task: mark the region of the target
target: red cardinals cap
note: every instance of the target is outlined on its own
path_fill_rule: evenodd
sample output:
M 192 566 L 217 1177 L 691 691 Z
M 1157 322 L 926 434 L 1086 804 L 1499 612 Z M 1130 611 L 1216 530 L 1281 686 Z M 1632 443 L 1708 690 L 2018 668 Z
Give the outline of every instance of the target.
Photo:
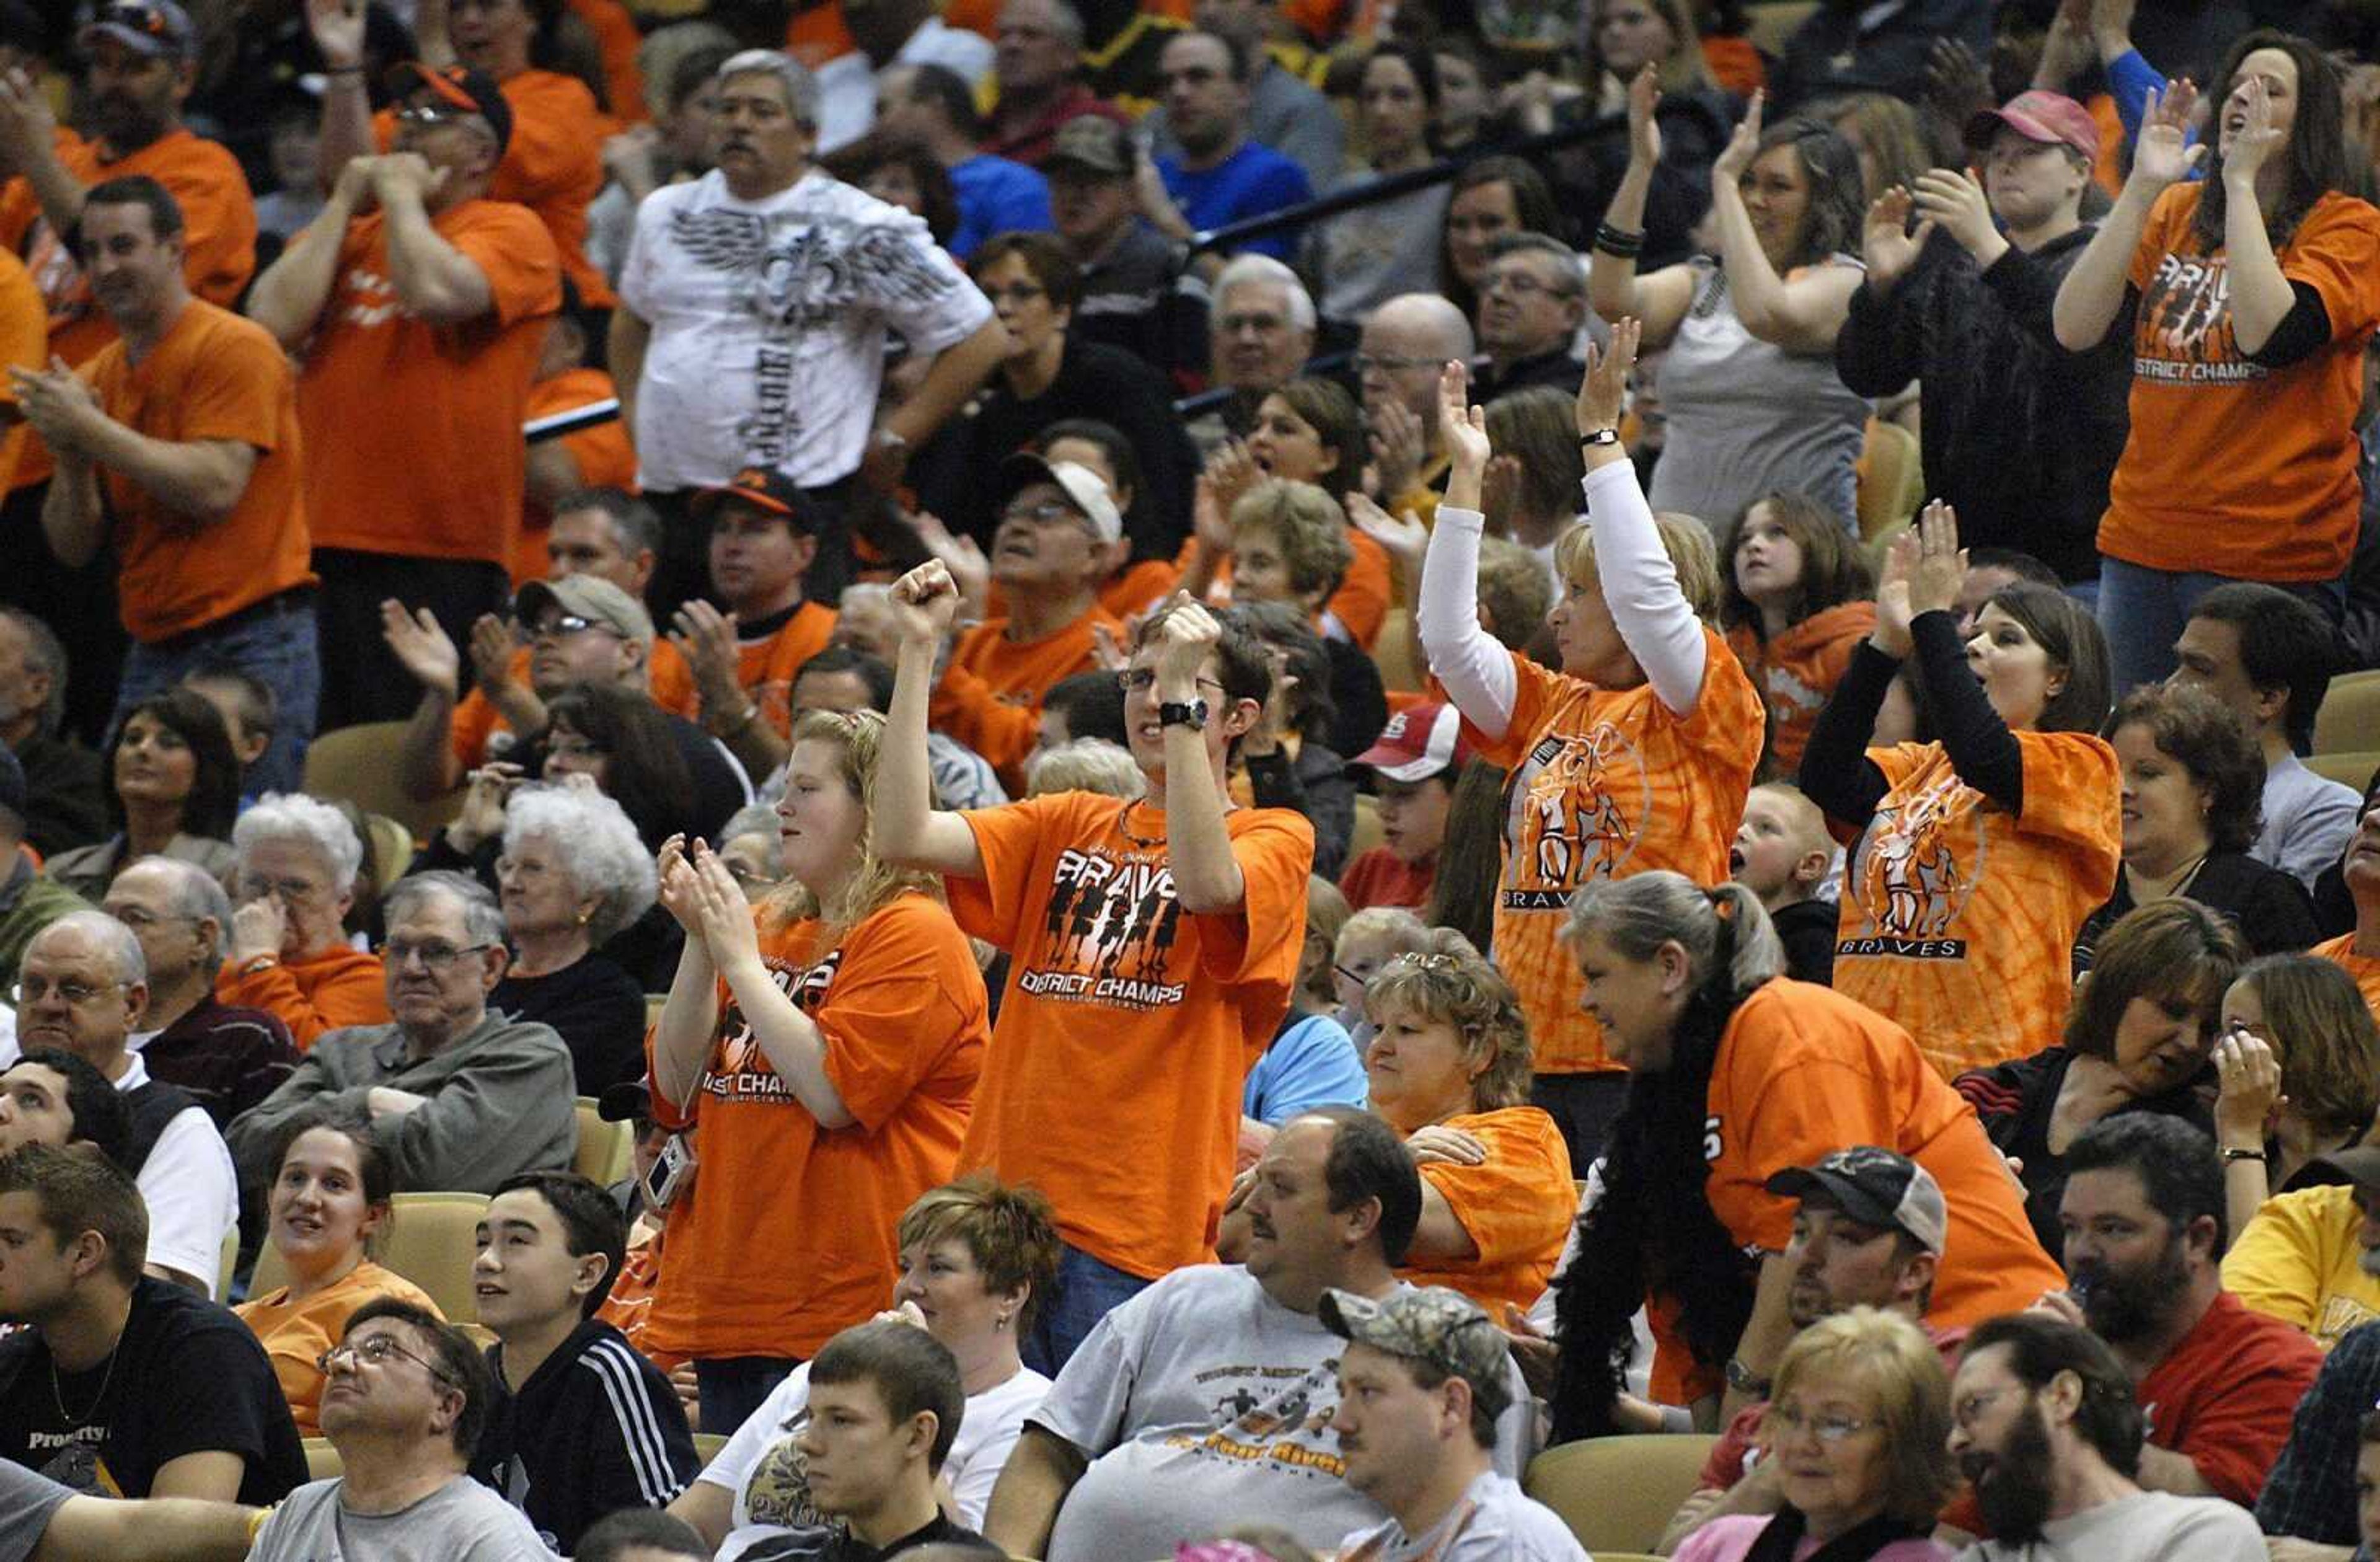
M 1390 779 L 1409 784 L 1439 775 L 1466 763 L 1472 756 L 1470 748 L 1461 736 L 1461 714 L 1450 704 L 1425 702 L 1393 714 L 1373 745 L 1349 763 L 1365 766 Z

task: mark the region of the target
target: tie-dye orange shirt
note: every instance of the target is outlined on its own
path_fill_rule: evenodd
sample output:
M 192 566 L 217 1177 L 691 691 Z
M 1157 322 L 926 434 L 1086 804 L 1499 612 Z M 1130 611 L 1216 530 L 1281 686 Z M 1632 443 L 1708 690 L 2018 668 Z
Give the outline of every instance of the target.
M 1664 705 L 1649 685 L 1611 690 L 1552 671 L 1515 652 L 1516 700 L 1502 737 L 1491 740 L 1467 719 L 1464 733 L 1485 759 L 1509 769 L 1502 815 L 1504 858 L 1492 923 L 1495 962 L 1515 989 L 1527 1019 L 1537 1073 L 1614 1072 L 1621 1067 L 1606 1057 L 1597 1023 L 1579 1008 L 1583 979 L 1559 937 L 1571 895 L 1585 883 L 1668 868 L 1708 886 L 1728 878 L 1728 850 L 1740 822 L 1765 732 L 1760 696 L 1722 638 L 1705 628 L 1706 669 L 1694 709 L 1682 716 Z
M 2119 786 L 2115 753 L 2106 742 L 2085 734 L 2020 732 L 2024 800 L 2021 818 L 1961 780 L 1938 742 L 1867 750 L 1889 788 L 1864 830 L 1843 842 L 1851 850 L 1841 898 L 1833 987 L 1906 1028 L 1944 1078 L 2031 1053 L 2058 1036 L 2071 995 L 2071 948 L 2081 923 L 2114 889 L 2120 851 Z

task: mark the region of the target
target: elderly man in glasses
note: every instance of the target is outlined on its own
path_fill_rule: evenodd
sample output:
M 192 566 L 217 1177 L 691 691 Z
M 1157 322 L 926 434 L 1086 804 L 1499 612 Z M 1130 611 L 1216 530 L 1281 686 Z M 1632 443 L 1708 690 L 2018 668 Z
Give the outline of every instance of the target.
M 474 1562 L 550 1562 L 551 1556 L 522 1512 L 466 1473 L 500 1391 L 489 1365 L 467 1335 L 427 1311 L 395 1299 L 370 1301 L 350 1317 L 341 1343 L 323 1354 L 322 1428 L 344 1462 L 342 1475 L 301 1486 L 266 1520 L 257 1536 L 250 1562 L 292 1562 L 323 1556 L 436 1556 L 474 1558 Z
M 1099 604 L 1099 587 L 1130 553 L 1117 506 L 1106 483 L 1087 467 L 1024 453 L 1009 457 L 1000 467 L 998 517 L 987 578 L 964 581 L 963 615 L 980 616 L 984 584 L 998 581 L 1008 604 L 1008 615 L 963 629 L 931 697 L 930 725 L 984 756 L 1011 795 L 1023 795 L 1023 764 L 1037 744 L 1042 696 L 1057 682 L 1097 666 L 1099 631 L 1121 641 L 1123 627 Z
M 262 1184 L 272 1147 L 292 1116 L 318 1103 L 369 1116 L 375 1139 L 391 1158 L 400 1188 L 490 1192 L 513 1175 L 566 1167 L 576 1147 L 573 1068 L 567 1047 L 548 1025 L 516 1022 L 486 1006 L 507 964 L 502 913 L 492 894 L 466 875 L 437 871 L 403 878 L 383 901 L 387 933 L 382 954 L 392 1023 L 333 1031 L 320 1038 L 286 1084 L 231 1125 L 230 1144 L 250 1185 Z

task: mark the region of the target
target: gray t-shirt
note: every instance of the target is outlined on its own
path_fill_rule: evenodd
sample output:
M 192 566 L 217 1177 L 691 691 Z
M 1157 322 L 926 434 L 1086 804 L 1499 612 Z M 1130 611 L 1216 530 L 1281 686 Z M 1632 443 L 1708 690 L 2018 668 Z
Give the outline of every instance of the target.
M 71 1489 L 11 1461 L 0 1460 L 0 1562 L 25 1562 L 38 1547 L 58 1508 L 76 1494 Z
M 2045 1525 L 2043 1538 L 2032 1543 L 1977 1542 L 1960 1553 L 1953 1562 L 2265 1562 L 2268 1552 L 2255 1520 L 2247 1511 L 2223 1499 L 2184 1497 L 2160 1492 L 2143 1492 Z
M 2353 788 L 2316 774 L 2291 754 L 2268 766 L 2262 801 L 2263 826 L 2249 854 L 2258 861 L 2293 875 L 2310 889 L 2323 871 L 2339 860 L 2354 830 L 2361 799 Z
M 1738 315 L 1723 271 L 1708 260 L 1695 260 L 1694 300 L 1664 355 L 1658 385 L 1669 426 L 1662 458 L 1655 470 L 1649 498 L 1652 509 L 1693 514 L 1717 532 L 1750 505 L 1772 492 L 1806 494 L 1856 532 L 1855 464 L 1862 447 L 1870 404 L 1841 383 L 1831 354 L 1796 355 L 1752 336 Z M 1858 265 L 1852 257 L 1839 256 L 1827 263 Z
M 1313 257 L 1321 280 L 1320 311 L 1327 320 L 1359 323 L 1388 299 L 1410 292 L 1436 292 L 1450 187 L 1441 183 L 1330 218 L 1315 230 Z M 1330 188 L 1333 193 L 1376 183 L 1380 176 L 1366 169 L 1343 174 Z
M 1528 1497 L 1512 1479 L 1491 1470 L 1477 1476 L 1453 1508 L 1423 1532 L 1409 1535 L 1394 1519 L 1345 1538 L 1338 1552 L 1341 1562 L 1592 1562 L 1566 1524 L 1552 1510 Z
M 1381 1509 L 1347 1485 L 1331 1422 L 1337 1405 L 1336 1363 L 1345 1343 L 1314 1317 L 1279 1305 L 1238 1265 L 1202 1265 L 1174 1271 L 1108 1314 L 1069 1361 L 1030 1422 L 1075 1444 L 1092 1462 L 1060 1510 L 1047 1554 L 1049 1562 L 1096 1562 L 1167 1555 L 1182 1541 L 1203 1538 L 1229 1522 L 1277 1524 L 1317 1550 L 1382 1521 Z M 1496 1469 L 1516 1477 L 1532 1451 L 1534 1408 L 1514 1367 L 1514 1406 L 1500 1422 Z
M 433 1494 L 395 1513 L 370 1516 L 345 1511 L 341 1502 L 342 1480 L 318 1481 L 298 1488 L 270 1517 L 257 1537 L 248 1562 L 554 1562 L 553 1554 L 541 1543 L 524 1514 L 477 1481 L 459 1475 Z

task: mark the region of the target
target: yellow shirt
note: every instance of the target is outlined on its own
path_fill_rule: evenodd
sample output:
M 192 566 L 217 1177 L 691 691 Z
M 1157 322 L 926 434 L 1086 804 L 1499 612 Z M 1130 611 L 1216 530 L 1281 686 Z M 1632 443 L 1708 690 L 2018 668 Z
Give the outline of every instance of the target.
M 320 1436 L 318 1410 L 324 1377 L 318 1364 L 321 1355 L 343 1336 L 347 1318 L 370 1301 L 388 1297 L 407 1301 L 443 1317 L 431 1298 L 409 1281 L 367 1260 L 340 1280 L 301 1300 L 294 1300 L 286 1285 L 234 1309 L 237 1315 L 252 1329 L 265 1348 L 301 1436 Z
M 2325 1353 L 2350 1330 L 2380 1315 L 2380 1279 L 2362 1271 L 2358 1236 L 2361 1219 L 2349 1185 L 2303 1189 L 2270 1198 L 2238 1237 L 2220 1268 L 2223 1284 L 2247 1307 L 2303 1329 Z

